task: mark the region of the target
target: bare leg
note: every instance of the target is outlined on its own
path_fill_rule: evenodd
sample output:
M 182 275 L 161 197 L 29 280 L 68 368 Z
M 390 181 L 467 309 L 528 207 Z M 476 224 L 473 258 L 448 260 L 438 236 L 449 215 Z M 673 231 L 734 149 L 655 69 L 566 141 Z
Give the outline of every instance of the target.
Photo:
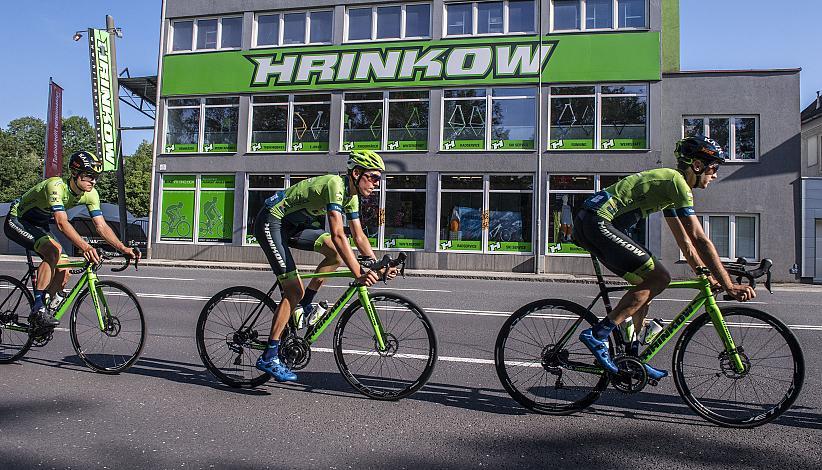
M 315 273 L 326 273 L 335 271 L 341 264 L 341 261 L 329 237 L 325 239 L 321 248 L 317 251 L 324 256 L 324 258 L 315 271 Z M 308 288 L 318 292 L 325 280 L 324 278 L 312 278 L 308 285 Z
M 282 282 L 283 293 L 283 297 L 279 305 L 275 314 L 275 319 L 272 325 L 271 334 L 268 341 L 279 340 L 286 326 L 293 309 L 298 304 L 304 292 L 302 281 L 297 277 Z
M 37 280 L 35 288 L 39 291 L 45 291 L 51 285 L 55 272 L 57 272 L 57 265 L 60 259 L 61 246 L 53 240 L 48 240 L 41 245 L 38 253 L 44 261 L 40 263 L 37 272 Z
M 662 266 L 658 266 L 644 281 L 626 293 L 622 298 L 616 307 L 608 316 L 614 324 L 618 325 L 628 318 L 640 313 L 638 318 L 644 320 L 644 316 L 647 315 L 647 304 L 667 287 L 670 282 L 670 274 Z M 635 323 L 639 328 L 642 323 Z

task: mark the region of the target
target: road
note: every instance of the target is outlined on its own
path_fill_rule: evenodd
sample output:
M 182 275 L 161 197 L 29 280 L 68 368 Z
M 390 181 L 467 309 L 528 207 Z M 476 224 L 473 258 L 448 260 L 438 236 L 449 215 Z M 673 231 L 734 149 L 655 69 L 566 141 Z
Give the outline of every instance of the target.
M 272 278 L 266 272 L 153 267 L 143 267 L 114 276 L 105 268 L 101 274 L 129 285 L 139 296 L 151 332 L 141 359 L 128 371 L 115 377 L 96 374 L 85 368 L 74 354 L 67 331 L 68 316 L 47 347 L 32 350 L 20 363 L 0 366 L 0 468 L 10 468 L 457 468 L 822 468 L 822 396 L 820 358 L 822 339 L 822 289 L 811 286 L 781 287 L 772 296 L 761 290 L 753 306 L 773 313 L 793 328 L 806 353 L 806 382 L 795 406 L 775 422 L 752 430 L 722 429 L 703 420 L 682 403 L 670 378 L 635 395 L 624 395 L 610 388 L 599 402 L 581 414 L 559 417 L 536 415 L 521 408 L 502 390 L 493 367 L 494 338 L 510 310 L 541 297 L 562 297 L 588 304 L 596 286 L 585 284 L 422 278 L 404 278 L 382 288 L 398 291 L 423 306 L 437 329 L 440 360 L 429 383 L 414 395 L 398 402 L 377 402 L 359 395 L 342 379 L 330 353 L 316 352 L 296 384 L 278 384 L 272 381 L 254 390 L 234 390 L 223 387 L 202 367 L 194 341 L 195 322 L 206 300 L 219 289 L 240 283 L 266 289 Z M 669 319 L 686 304 L 678 293 L 666 292 L 654 303 L 651 316 Z M 335 279 L 318 296 L 332 300 L 341 293 L 346 281 Z M 4 261 L 0 273 L 19 275 L 24 264 Z M 654 362 L 665 369 L 670 363 L 670 351 L 666 351 Z M 318 346 L 330 347 L 330 333 Z

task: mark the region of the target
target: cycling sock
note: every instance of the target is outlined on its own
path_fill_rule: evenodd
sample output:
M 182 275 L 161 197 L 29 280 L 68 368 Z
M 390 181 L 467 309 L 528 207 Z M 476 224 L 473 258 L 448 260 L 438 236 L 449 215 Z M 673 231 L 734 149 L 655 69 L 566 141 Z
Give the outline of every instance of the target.
M 34 304 L 33 308 L 36 309 L 40 308 L 40 307 L 44 306 L 44 297 L 45 291 L 35 289 L 34 292 Z
M 309 288 L 305 290 L 305 294 L 300 302 L 300 307 L 301 305 L 306 312 L 309 309 L 314 298 L 318 291 Z
M 602 341 L 608 338 L 611 333 L 616 327 L 616 325 L 611 319 L 606 316 L 606 317 L 596 324 L 592 329 L 592 333 L 594 337 Z
M 264 352 L 262 357 L 264 361 L 269 361 L 274 358 L 278 357 L 279 340 L 270 340 L 266 349 Z

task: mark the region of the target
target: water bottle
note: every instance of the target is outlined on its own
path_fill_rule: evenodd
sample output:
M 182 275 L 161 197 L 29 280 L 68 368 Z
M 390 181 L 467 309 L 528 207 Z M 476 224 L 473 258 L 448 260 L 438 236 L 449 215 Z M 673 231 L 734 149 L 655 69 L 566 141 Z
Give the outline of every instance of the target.
M 643 344 L 649 345 L 663 330 L 664 326 L 662 320 L 658 319 L 652 319 L 644 329 L 644 333 L 642 339 Z
M 324 300 L 317 304 L 311 312 L 308 319 L 308 325 L 312 326 L 316 324 L 317 322 L 324 314 L 328 310 L 329 306 L 328 301 Z
M 302 306 L 298 305 L 292 312 L 293 322 L 297 329 L 301 329 L 304 328 L 304 310 Z
M 49 310 L 55 310 L 60 306 L 64 299 L 64 298 L 60 293 L 56 293 L 50 300 L 48 306 Z

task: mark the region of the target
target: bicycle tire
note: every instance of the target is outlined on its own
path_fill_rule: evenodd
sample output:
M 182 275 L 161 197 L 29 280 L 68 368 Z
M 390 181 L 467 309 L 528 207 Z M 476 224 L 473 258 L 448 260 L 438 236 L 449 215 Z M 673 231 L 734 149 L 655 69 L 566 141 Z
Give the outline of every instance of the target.
M 97 372 L 107 374 L 116 374 L 128 369 L 137 361 L 145 345 L 146 333 L 146 325 L 144 315 L 137 297 L 129 288 L 115 281 L 99 281 L 95 284 L 98 291 L 98 298 L 102 298 L 106 307 L 105 331 L 100 330 L 98 316 L 87 286 L 78 296 L 72 308 L 70 320 L 70 334 L 73 347 L 80 358 L 89 368 Z M 80 337 L 89 332 L 93 340 L 87 341 Z M 87 299 L 90 308 L 85 311 L 80 311 Z M 99 343 L 101 351 L 93 350 Z M 110 346 L 112 351 L 106 351 Z
M 734 372 L 728 363 L 723 363 L 724 347 L 707 313 L 702 314 L 691 323 L 679 339 L 674 352 L 673 365 L 675 384 L 680 394 L 691 409 L 707 420 L 723 426 L 737 428 L 751 428 L 765 424 L 777 418 L 793 404 L 800 392 L 804 381 L 804 358 L 800 345 L 789 328 L 780 321 L 766 312 L 746 307 L 734 307 L 721 310 L 736 346 L 741 352 L 747 370 L 741 374 Z M 715 378 L 703 394 L 708 395 L 723 377 L 728 380 L 715 389 L 720 395 L 716 397 L 699 396 L 699 389 Z M 742 401 L 746 397 L 761 399 L 773 396 L 769 403 L 746 403 Z M 786 347 L 782 352 L 791 354 L 784 356 L 759 357 L 765 353 L 777 353 L 777 348 Z M 763 388 L 759 390 L 754 389 L 752 394 L 748 389 L 757 385 L 754 380 L 765 376 Z M 766 338 L 758 340 L 750 336 L 765 333 Z M 693 352 L 698 347 L 705 347 L 708 352 Z M 771 375 L 761 376 L 762 372 L 784 376 L 780 378 Z
M 175 230 L 179 237 L 186 237 L 191 232 L 191 224 L 185 220 L 183 220 L 175 226 Z
M 254 288 L 243 286 L 235 286 L 224 289 L 213 296 L 202 309 L 196 328 L 196 340 L 198 352 L 203 363 L 210 372 L 223 383 L 234 388 L 250 388 L 259 386 L 271 379 L 268 374 L 256 369 L 257 354 L 251 346 L 254 341 L 267 341 L 273 319 L 277 309 L 277 303 L 264 293 Z M 240 332 L 239 328 L 249 316 L 256 313 L 256 308 L 262 306 L 270 312 L 262 311 L 256 323 L 251 325 L 246 332 Z M 241 311 L 241 307 L 251 307 L 246 310 Z
M 0 275 L 0 314 L 0 364 L 6 364 L 11 363 L 23 357 L 33 345 L 33 339 L 28 331 L 20 331 L 9 329 L 10 326 L 21 327 L 28 327 L 27 319 L 33 305 L 33 297 L 25 285 L 19 280 L 7 275 Z M 4 323 L 4 318 L 9 321 Z M 8 295 L 3 294 L 8 291 Z
M 598 322 L 597 317 L 589 310 L 576 303 L 560 299 L 543 299 L 528 304 L 515 311 L 506 321 L 500 330 L 495 345 L 495 368 L 501 383 L 510 396 L 525 408 L 541 414 L 560 415 L 572 414 L 587 407 L 597 400 L 608 385 L 609 377 L 604 370 L 599 376 L 588 372 L 577 372 L 563 366 L 563 362 L 573 359 L 594 364 L 594 358 L 588 350 L 578 339 L 579 333 Z M 547 348 L 555 343 L 580 317 L 584 320 L 575 328 L 563 349 L 553 352 Z M 557 321 L 563 321 L 564 331 L 557 328 L 558 334 L 547 331 Z M 573 389 L 578 389 L 580 393 L 572 395 L 564 382 L 570 377 Z M 551 377 L 555 377 L 553 388 L 553 398 L 549 397 Z M 580 386 L 581 379 L 590 379 L 592 383 Z M 609 346 L 613 355 L 612 342 Z
M 437 340 L 433 327 L 421 308 L 403 296 L 387 293 L 370 295 L 371 302 L 378 315 L 391 348 L 386 352 L 378 352 L 373 327 L 359 299 L 353 302 L 343 313 L 336 327 L 334 337 L 334 355 L 339 369 L 346 381 L 359 392 L 372 399 L 389 401 L 398 400 L 414 393 L 425 384 L 433 372 L 437 358 Z M 357 364 L 366 366 L 369 371 L 361 373 L 351 370 Z M 409 377 L 397 377 L 405 371 L 409 371 Z M 370 375 L 376 370 L 379 376 Z

